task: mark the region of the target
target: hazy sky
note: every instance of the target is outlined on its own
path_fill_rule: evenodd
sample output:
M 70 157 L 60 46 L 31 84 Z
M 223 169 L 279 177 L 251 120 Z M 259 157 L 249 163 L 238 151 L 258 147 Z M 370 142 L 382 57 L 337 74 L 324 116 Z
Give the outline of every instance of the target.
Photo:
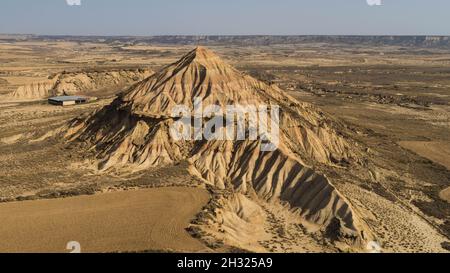
M 232 35 L 249 34 L 261 34 L 284 35 L 292 34 L 305 35 L 309 34 L 334 35 L 450 35 L 450 0 L 382 0 L 382 6 L 369 6 L 367 1 L 377 2 L 381 0 L 81 0 L 81 6 L 74 5 L 70 6 L 68 2 L 76 2 L 80 0 L 0 0 L 0 33 L 54 34 L 83 35 L 161 35 L 182 34 L 203 35 L 226 34 Z

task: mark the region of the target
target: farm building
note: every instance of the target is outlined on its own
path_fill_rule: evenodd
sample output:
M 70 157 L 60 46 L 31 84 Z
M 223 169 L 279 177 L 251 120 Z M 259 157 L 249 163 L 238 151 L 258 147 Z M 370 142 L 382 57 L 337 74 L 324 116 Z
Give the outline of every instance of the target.
M 88 98 L 79 96 L 60 96 L 56 97 L 53 97 L 48 99 L 48 103 L 54 105 L 66 106 L 71 105 L 81 104 L 86 103 L 88 102 Z

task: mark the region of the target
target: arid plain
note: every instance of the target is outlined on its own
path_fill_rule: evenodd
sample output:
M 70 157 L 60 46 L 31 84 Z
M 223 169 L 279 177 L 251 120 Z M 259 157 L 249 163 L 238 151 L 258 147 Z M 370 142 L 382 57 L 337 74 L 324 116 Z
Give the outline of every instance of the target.
M 131 39 L 3 37 L 0 41 L 0 201 L 0 237 L 0 251 L 66 252 L 64 241 L 85 241 L 86 250 L 94 252 L 193 251 L 319 252 L 370 251 L 365 245 L 370 241 L 376 241 L 384 252 L 448 252 L 450 248 L 450 138 L 450 53 L 448 49 L 411 46 L 332 43 L 278 43 L 246 45 L 230 41 L 208 44 L 207 49 L 194 51 L 197 43 L 169 42 L 136 42 Z M 316 204 L 326 207 L 312 217 L 309 212 L 315 209 L 284 196 L 263 198 L 257 188 L 246 192 L 232 188 L 225 182 L 209 183 L 214 169 L 203 172 L 202 156 L 194 154 L 162 164 L 144 163 L 139 168 L 117 163 L 124 161 L 124 153 L 114 145 L 116 137 L 126 131 L 110 128 L 92 129 L 89 124 L 116 122 L 119 114 L 103 115 L 102 110 L 120 103 L 117 109 L 128 103 L 139 108 L 139 101 L 124 98 L 118 101 L 116 94 L 145 90 L 139 83 L 158 71 L 169 71 L 175 75 L 177 70 L 167 66 L 185 57 L 178 65 L 184 68 L 199 64 L 207 68 L 223 65 L 222 72 L 233 67 L 245 77 L 256 79 L 271 96 L 280 90 L 294 101 L 309 103 L 305 111 L 331 128 L 328 139 L 349 141 L 341 146 L 351 150 L 355 163 L 345 157 L 320 160 L 315 154 L 316 142 L 309 140 L 312 159 L 303 158 L 309 171 L 325 176 L 331 188 L 329 195 L 339 197 L 334 205 Z M 45 97 L 50 89 L 56 95 L 67 91 L 98 98 L 87 104 L 68 107 L 48 105 Z M 128 161 L 139 161 L 144 153 L 134 151 L 142 140 L 134 134 L 143 130 L 137 123 L 130 127 L 131 146 Z M 120 167 L 104 169 L 92 163 L 109 152 L 107 163 Z M 345 216 L 336 229 L 327 217 L 345 210 Z M 86 128 L 75 140 L 65 134 L 78 126 L 81 121 Z M 287 158 L 269 175 L 280 176 Z M 108 236 L 98 235 L 100 224 Z M 191 166 L 195 166 L 201 175 L 193 175 Z M 296 154 L 295 144 L 285 145 Z M 133 227 L 126 227 L 127 219 L 132 219 Z M 305 206 L 299 215 L 295 206 Z M 53 232 L 59 235 L 52 239 L 46 237 Z M 97 136 L 105 130 L 108 137 Z M 315 193 L 319 195 L 325 190 L 321 188 Z M 222 151 L 223 147 L 207 148 Z M 219 164 L 213 159 L 208 164 Z M 85 135 L 92 131 L 92 138 Z

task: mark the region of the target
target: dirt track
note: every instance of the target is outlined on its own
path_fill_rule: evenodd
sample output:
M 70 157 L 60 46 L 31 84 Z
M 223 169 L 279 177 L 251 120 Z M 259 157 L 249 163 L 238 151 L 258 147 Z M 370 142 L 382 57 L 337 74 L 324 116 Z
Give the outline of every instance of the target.
M 68 241 L 78 241 L 81 245 L 81 252 L 151 251 L 171 250 L 196 252 L 208 250 L 203 244 L 190 236 L 185 230 L 191 220 L 209 200 L 209 194 L 204 190 L 192 188 L 159 188 L 133 191 L 118 192 L 96 195 L 54 200 L 46 200 L 6 203 L 0 205 L 0 252 L 69 252 L 66 248 Z

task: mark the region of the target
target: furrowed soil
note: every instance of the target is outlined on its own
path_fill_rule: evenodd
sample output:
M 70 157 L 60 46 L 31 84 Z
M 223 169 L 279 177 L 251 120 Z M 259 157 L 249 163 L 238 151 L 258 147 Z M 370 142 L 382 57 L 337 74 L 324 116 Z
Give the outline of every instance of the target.
M 82 252 L 88 253 L 95 252 L 134 252 L 153 251 L 208 252 L 208 248 L 199 241 L 190 236 L 186 229 L 196 214 L 209 200 L 209 195 L 205 190 L 193 188 L 156 188 L 99 194 L 92 196 L 82 196 L 63 199 L 15 202 L 0 204 L 0 235 L 1 241 L 0 252 L 64 253 L 68 242 L 75 241 L 80 243 Z

